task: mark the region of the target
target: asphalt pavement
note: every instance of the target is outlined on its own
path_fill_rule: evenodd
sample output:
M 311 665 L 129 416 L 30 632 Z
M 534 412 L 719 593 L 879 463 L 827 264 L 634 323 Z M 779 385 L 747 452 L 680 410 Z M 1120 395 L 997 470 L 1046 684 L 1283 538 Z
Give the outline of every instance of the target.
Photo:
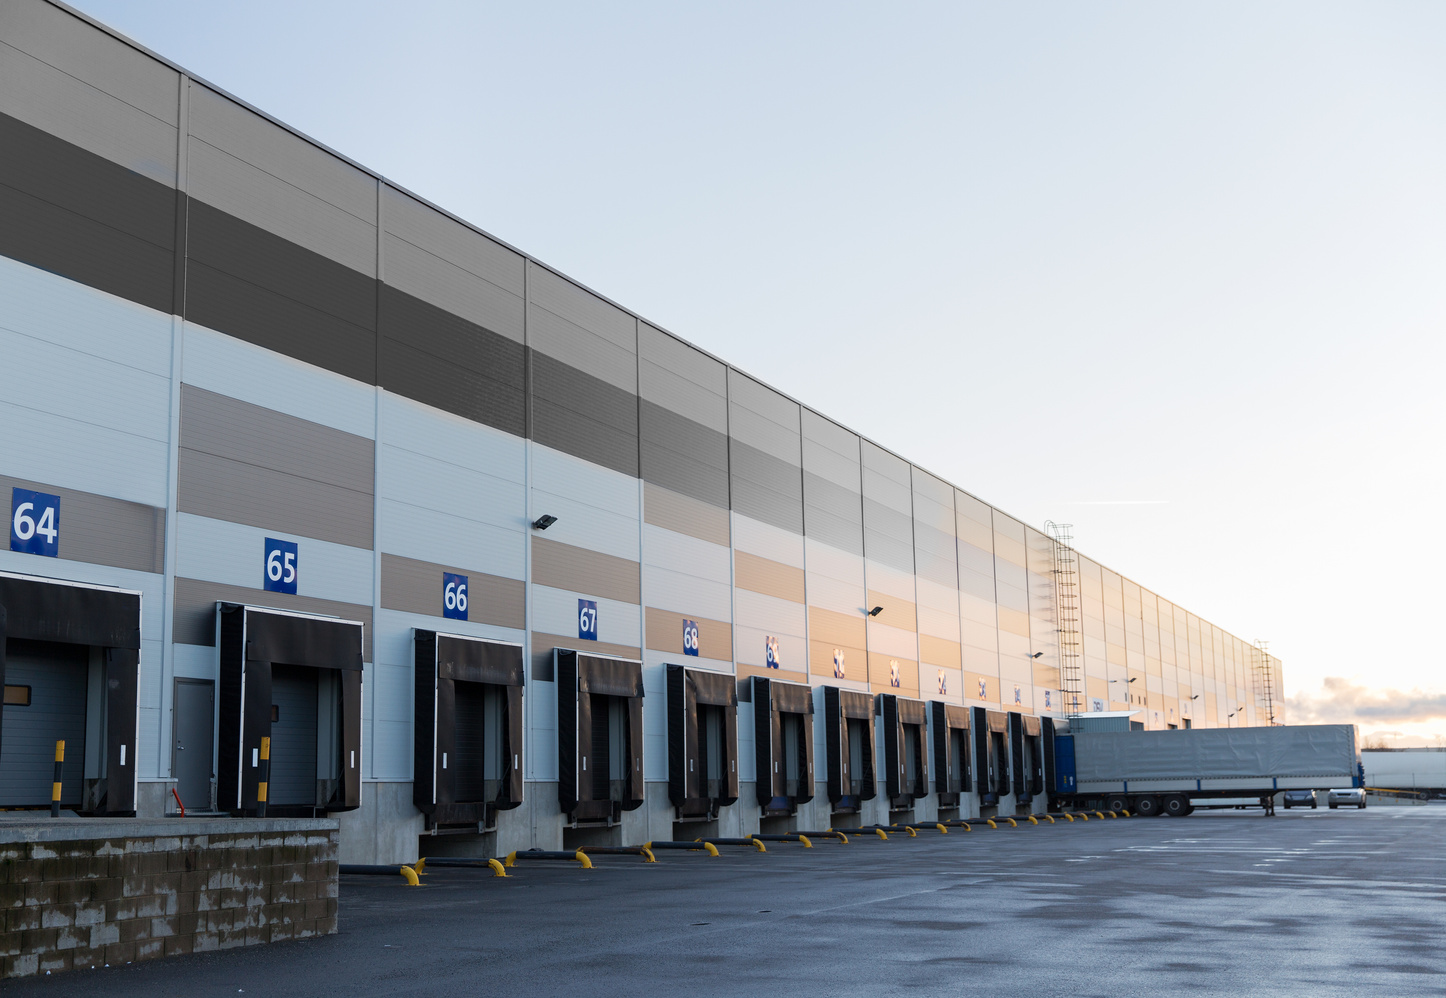
M 3 983 L 5 998 L 38 995 L 164 998 L 168 996 L 505 996 L 928 995 L 1128 996 L 1165 994 L 1438 996 L 1446 992 L 1446 805 L 1334 811 L 1198 812 L 1188 818 L 1113 819 L 889 838 L 855 837 L 850 842 L 770 843 L 766 854 L 734 847 L 718 856 L 660 851 L 656 865 L 631 856 L 599 856 L 590 872 L 569 863 L 523 863 L 506 880 L 473 870 L 435 869 L 417 889 L 391 877 L 342 876 L 337 936 Z

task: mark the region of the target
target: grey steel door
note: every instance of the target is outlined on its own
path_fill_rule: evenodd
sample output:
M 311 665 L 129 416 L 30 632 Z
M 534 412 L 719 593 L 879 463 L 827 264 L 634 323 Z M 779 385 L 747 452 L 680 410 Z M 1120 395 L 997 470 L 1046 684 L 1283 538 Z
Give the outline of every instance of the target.
M 273 719 L 271 727 L 271 764 L 267 803 L 279 806 L 315 806 L 317 796 L 318 680 L 315 668 L 272 665 L 272 691 Z
M 3 742 L 0 746 L 0 806 L 44 806 L 51 802 L 56 740 L 66 741 L 62 780 L 62 803 L 68 807 L 80 807 L 83 797 L 89 646 L 13 639 L 6 642 L 6 688 L 22 688 L 7 700 L 28 700 L 28 704 L 12 703 L 3 707 Z
M 173 716 L 174 751 L 173 756 L 173 773 L 177 782 L 176 792 L 187 810 L 205 811 L 210 809 L 214 746 L 213 726 L 214 714 L 214 683 L 208 680 L 176 679 L 175 684 Z

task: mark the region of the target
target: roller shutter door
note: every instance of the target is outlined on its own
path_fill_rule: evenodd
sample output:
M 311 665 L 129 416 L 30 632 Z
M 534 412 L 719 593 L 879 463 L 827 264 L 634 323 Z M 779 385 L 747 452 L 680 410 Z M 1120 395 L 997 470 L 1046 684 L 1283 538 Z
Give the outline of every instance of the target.
M 5 686 L 29 688 L 29 706 L 5 705 L 3 720 L 3 742 L 0 746 L 0 806 L 48 806 L 51 801 L 56 740 L 66 741 L 62 783 L 62 803 L 68 807 L 80 807 L 83 797 L 89 646 L 11 639 L 6 642 Z
M 315 806 L 317 797 L 318 679 L 315 669 L 274 664 L 272 671 L 272 702 L 275 708 L 271 731 L 271 775 L 267 802 L 280 806 Z

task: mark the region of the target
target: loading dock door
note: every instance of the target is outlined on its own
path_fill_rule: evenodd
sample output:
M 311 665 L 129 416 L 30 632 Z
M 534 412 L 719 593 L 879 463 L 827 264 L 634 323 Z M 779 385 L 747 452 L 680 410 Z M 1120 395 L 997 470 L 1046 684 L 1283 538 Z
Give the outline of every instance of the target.
M 936 761 L 935 784 L 942 806 L 956 806 L 962 795 L 973 791 L 970 766 L 970 710 L 962 706 L 936 701 L 930 703 L 934 749 Z
M 173 774 L 177 782 L 176 791 L 187 810 L 205 811 L 211 809 L 211 782 L 213 775 L 214 729 L 214 684 L 209 681 L 190 679 L 176 679 L 174 690 L 173 731 L 174 742 Z
M 65 759 L 62 772 L 62 806 L 79 809 L 83 798 L 89 648 L 80 645 L 10 639 L 7 643 L 5 686 L 22 688 L 24 695 L 13 692 L 4 708 L 4 742 L 0 749 L 0 807 L 48 807 L 51 803 L 56 741 L 65 740 Z
M 0 794 L 13 793 L 23 798 L 13 802 L 0 795 L 0 806 L 49 805 L 56 739 L 67 741 L 62 783 L 62 803 L 91 813 L 118 816 L 135 814 L 137 698 L 141 633 L 141 593 L 10 573 L 0 573 L 0 687 L 6 688 L 8 705 L 0 710 L 0 782 Z M 26 783 L 36 778 L 26 771 L 33 754 L 43 767 L 44 796 L 38 802 Z M 7 664 L 12 653 L 17 661 L 12 669 Z M 78 706 L 75 694 L 77 682 L 81 688 Z
M 666 668 L 668 699 L 669 793 L 679 817 L 709 817 L 717 815 L 718 808 L 736 803 L 739 790 L 737 759 L 737 686 L 732 675 L 668 664 Z
M 272 738 L 268 815 L 304 816 L 355 809 L 360 805 L 362 648 L 364 628 L 360 622 L 230 603 L 217 603 L 220 668 L 217 791 L 219 808 L 239 814 L 255 814 L 260 773 L 259 752 L 262 738 Z
M 559 805 L 572 821 L 617 821 L 621 811 L 634 810 L 644 803 L 642 760 L 642 663 L 603 656 L 584 655 L 569 649 L 554 649 L 558 720 Z
M 825 741 L 828 763 L 827 781 L 830 800 L 836 807 L 857 808 L 860 801 L 873 799 L 877 792 L 875 753 L 874 697 L 868 694 L 824 686 Z
M 884 764 L 887 792 L 892 806 L 900 808 L 912 807 L 913 801 L 928 795 L 927 770 L 923 732 L 927 724 L 927 711 L 924 702 L 902 698 L 891 694 L 881 694 L 880 711 L 883 723 Z
M 522 803 L 522 724 L 523 668 L 522 645 L 419 629 L 414 631 L 414 804 L 426 815 L 430 827 L 442 825 L 492 827 L 498 810 L 516 808 Z
M 755 752 L 755 793 L 759 804 L 765 811 L 776 814 L 793 813 L 798 804 L 809 802 L 814 796 L 813 737 L 813 692 L 809 687 L 756 676 L 750 679 L 754 718 Z
M 974 732 L 978 790 L 981 804 L 991 806 L 997 804 L 1002 796 L 1010 794 L 1007 734 L 1007 715 L 1003 712 L 976 707 L 971 709 L 971 726 Z

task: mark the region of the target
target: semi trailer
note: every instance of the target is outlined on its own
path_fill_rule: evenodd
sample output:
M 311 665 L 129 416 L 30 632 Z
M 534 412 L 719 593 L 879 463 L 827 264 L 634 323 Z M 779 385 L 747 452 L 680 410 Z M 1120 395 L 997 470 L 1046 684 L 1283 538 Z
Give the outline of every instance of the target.
M 1356 726 L 1340 724 L 1147 731 L 1055 731 L 1052 741 L 1052 796 L 1055 808 L 1099 808 L 1142 815 L 1187 815 L 1197 806 L 1230 806 L 1242 799 L 1260 803 L 1270 814 L 1275 793 L 1291 789 L 1327 789 L 1364 786 Z

